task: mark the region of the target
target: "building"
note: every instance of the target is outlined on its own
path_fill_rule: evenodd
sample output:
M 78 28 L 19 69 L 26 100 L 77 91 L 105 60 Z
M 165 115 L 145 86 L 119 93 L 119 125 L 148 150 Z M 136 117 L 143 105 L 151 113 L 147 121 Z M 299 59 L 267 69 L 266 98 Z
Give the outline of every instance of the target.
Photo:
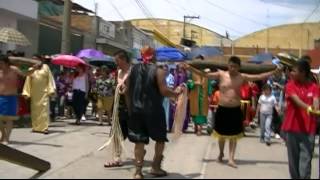
M 98 20 L 98 29 L 96 39 L 97 49 L 98 49 L 109 55 L 113 55 L 116 51 L 120 50 L 124 50 L 128 52 L 131 52 L 132 47 L 133 43 L 132 32 L 132 26 L 130 23 L 126 22 L 112 22 L 106 21 L 103 19 L 99 17 Z
M 155 48 L 156 47 L 155 42 L 153 35 L 137 28 L 133 26 L 131 27 L 133 27 L 132 34 L 133 32 L 132 39 L 133 37 L 132 53 L 132 57 L 135 59 L 140 58 L 140 50 L 145 46 L 149 46 L 153 48 Z
M 26 47 L 22 47 L 11 44 L 0 43 L 0 49 L 4 52 L 8 50 L 13 50 L 25 52 L 26 56 L 30 56 L 38 50 L 38 34 L 39 30 L 38 19 L 38 3 L 33 0 L 22 0 L 24 1 L 18 0 L 0 0 L 0 27 L 10 27 L 16 29 L 22 33 L 28 38 L 32 45 Z
M 256 47 L 261 48 L 285 49 L 300 50 L 300 51 L 313 49 L 314 45 L 314 40 L 320 38 L 320 23 L 301 23 L 299 24 L 290 24 L 273 27 L 259 31 L 253 33 L 245 36 L 238 39 L 234 42 L 235 47 L 244 47 L 249 48 Z
M 39 44 L 38 53 L 43 54 L 58 54 L 61 52 L 62 30 L 63 19 L 62 15 L 63 11 L 63 0 L 39 0 Z M 95 30 L 96 22 L 93 15 L 93 12 L 79 5 L 80 4 L 73 3 L 72 9 L 71 22 L 71 52 L 75 54 L 80 50 L 84 48 L 95 48 Z
M 137 19 L 129 21 L 138 28 L 147 30 L 154 31 L 154 30 L 159 33 L 166 38 L 174 43 L 174 44 L 179 45 L 184 34 L 184 23 L 179 21 L 174 20 L 162 19 L 156 19 Z M 195 41 L 198 46 L 231 46 L 231 40 L 228 40 L 223 36 L 215 32 L 200 26 L 192 24 L 187 24 L 185 30 L 186 28 L 186 38 Z

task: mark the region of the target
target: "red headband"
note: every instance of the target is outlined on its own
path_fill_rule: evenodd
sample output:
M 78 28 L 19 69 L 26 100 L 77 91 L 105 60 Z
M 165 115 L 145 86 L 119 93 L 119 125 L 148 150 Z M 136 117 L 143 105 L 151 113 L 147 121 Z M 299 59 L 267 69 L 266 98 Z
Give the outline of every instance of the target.
M 154 50 L 153 48 L 149 47 L 145 47 L 141 49 L 141 54 L 142 60 L 144 64 L 148 64 L 149 63 L 153 60 L 155 51 Z

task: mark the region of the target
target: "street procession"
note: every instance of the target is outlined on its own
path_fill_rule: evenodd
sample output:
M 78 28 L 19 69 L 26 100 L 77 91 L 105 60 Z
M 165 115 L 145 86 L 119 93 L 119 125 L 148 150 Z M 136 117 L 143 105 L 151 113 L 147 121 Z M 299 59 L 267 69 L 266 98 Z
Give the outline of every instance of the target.
M 121 179 L 125 178 L 136 179 L 168 178 L 177 179 L 320 179 L 319 155 L 320 111 L 320 2 L 316 0 L 297 1 L 245 0 L 240 4 L 233 0 L 220 1 L 214 0 L 156 0 L 152 1 L 140 0 L 0 0 L 0 175 L 0 179 Z

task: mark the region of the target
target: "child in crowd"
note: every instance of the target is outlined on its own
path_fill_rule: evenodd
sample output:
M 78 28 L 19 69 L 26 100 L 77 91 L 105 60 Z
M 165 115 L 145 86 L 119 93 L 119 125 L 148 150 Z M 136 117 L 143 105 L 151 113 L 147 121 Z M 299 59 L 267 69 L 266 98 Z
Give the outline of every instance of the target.
M 269 147 L 271 144 L 271 136 L 272 132 L 271 128 L 273 116 L 273 113 L 275 109 L 279 109 L 277 107 L 277 103 L 276 99 L 274 95 L 272 95 L 272 90 L 270 86 L 271 85 L 266 84 L 263 88 L 263 93 L 261 97 L 259 98 L 257 112 L 257 116 L 260 115 L 260 122 L 261 132 L 260 139 L 261 143 L 266 143 Z

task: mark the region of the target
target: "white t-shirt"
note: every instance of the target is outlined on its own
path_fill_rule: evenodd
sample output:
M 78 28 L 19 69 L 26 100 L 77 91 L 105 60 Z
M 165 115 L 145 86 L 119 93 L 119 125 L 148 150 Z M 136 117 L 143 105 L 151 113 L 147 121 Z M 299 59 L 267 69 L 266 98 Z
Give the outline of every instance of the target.
M 260 96 L 258 103 L 260 104 L 260 113 L 267 114 L 272 114 L 273 112 L 273 108 L 276 106 L 277 102 L 275 96 L 273 95 L 267 96 L 264 95 Z
M 80 90 L 84 92 L 86 92 L 86 75 L 82 75 L 84 76 L 79 76 L 74 79 L 73 82 L 73 90 Z

